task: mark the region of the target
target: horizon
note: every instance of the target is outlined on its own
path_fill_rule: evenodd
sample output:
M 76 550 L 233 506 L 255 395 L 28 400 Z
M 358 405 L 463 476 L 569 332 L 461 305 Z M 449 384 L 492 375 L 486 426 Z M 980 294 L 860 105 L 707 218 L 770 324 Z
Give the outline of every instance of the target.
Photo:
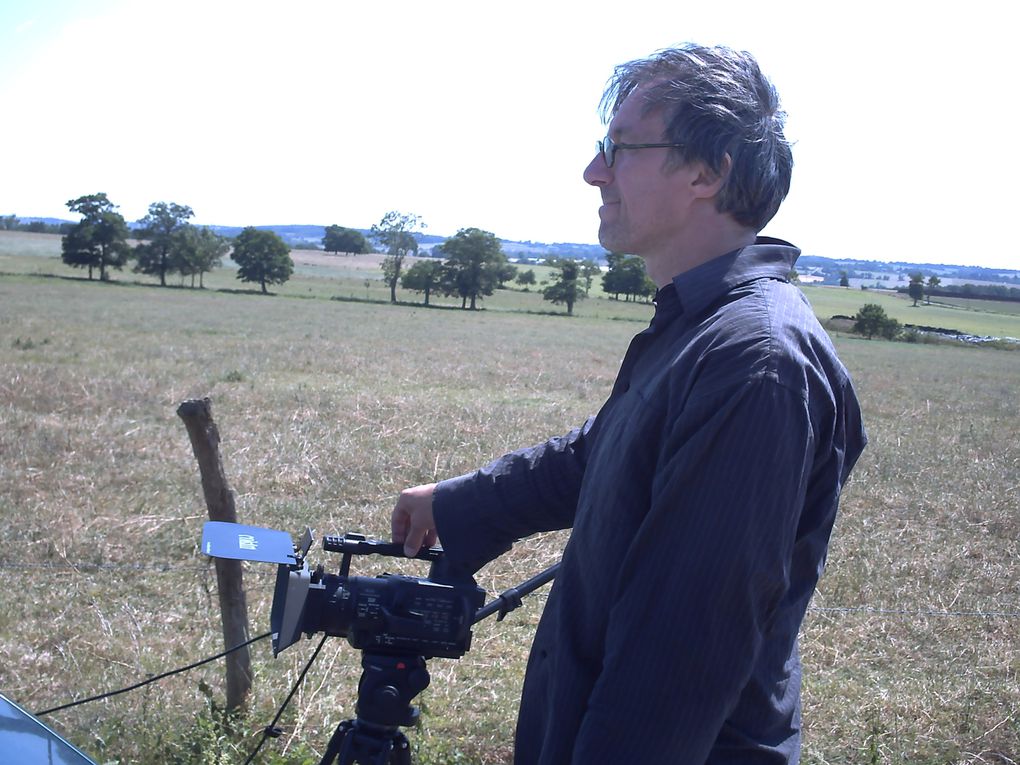
M 802 252 L 798 259 L 808 257 L 824 259 L 839 263 L 883 264 L 891 266 L 900 265 L 914 265 L 920 267 L 930 267 L 964 269 L 981 269 L 993 271 L 1001 275 L 1020 276 L 1020 268 L 1010 268 L 958 263 L 903 260 L 892 260 L 845 258 L 837 258 L 811 253 Z M 531 239 L 509 239 L 497 237 L 503 243 L 553 247 L 559 246 L 570 247 L 580 246 L 604 249 L 600 244 L 564 241 L 548 242 Z M 334 224 L 286 223 L 284 224 L 250 224 L 254 228 L 265 229 L 308 228 L 325 228 L 329 225 L 343 225 Z M 74 224 L 78 222 L 70 219 L 41 216 L 18 216 L 19 221 L 37 221 Z M 208 223 L 210 224 L 191 224 L 199 227 L 241 229 L 247 227 L 237 225 Z M 447 235 L 423 232 L 414 232 L 418 235 L 446 239 L 453 235 Z M 369 232 L 369 228 L 356 228 L 363 233 Z M 136 225 L 138 221 L 126 221 L 130 225 Z M 291 249 L 303 249 L 292 246 L 288 243 Z M 0 213 L 0 217 L 4 217 L 5 213 Z

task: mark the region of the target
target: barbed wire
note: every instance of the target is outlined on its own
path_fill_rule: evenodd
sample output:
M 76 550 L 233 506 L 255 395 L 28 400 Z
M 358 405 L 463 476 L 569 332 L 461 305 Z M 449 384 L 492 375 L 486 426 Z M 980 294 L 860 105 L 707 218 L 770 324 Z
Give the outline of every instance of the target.
M 212 568 L 212 560 L 206 565 L 183 566 L 157 563 L 98 563 L 59 561 L 26 563 L 22 562 L 0 561 L 0 570 L 45 570 L 62 573 L 90 571 L 125 570 L 161 573 L 208 573 Z M 812 606 L 807 607 L 808 613 L 853 614 L 868 614 L 884 616 L 899 616 L 916 617 L 921 616 L 959 618 L 993 618 L 1016 619 L 1020 618 L 1020 611 L 1001 610 L 985 611 L 977 609 L 967 610 L 903 609 L 867 605 L 851 606 Z
M 962 611 L 915 609 L 894 609 L 869 606 L 835 607 L 809 606 L 808 612 L 837 613 L 845 614 L 852 613 L 863 613 L 885 615 L 953 617 L 1019 618 L 1020 612 L 1002 611 L 982 611 L 978 610 Z
M 72 572 L 108 570 L 128 570 L 145 571 L 161 573 L 188 572 L 206 572 L 210 566 L 184 566 L 154 563 L 121 563 L 111 562 L 103 563 L 71 562 L 61 561 L 26 563 L 0 561 L 0 570 L 48 570 Z

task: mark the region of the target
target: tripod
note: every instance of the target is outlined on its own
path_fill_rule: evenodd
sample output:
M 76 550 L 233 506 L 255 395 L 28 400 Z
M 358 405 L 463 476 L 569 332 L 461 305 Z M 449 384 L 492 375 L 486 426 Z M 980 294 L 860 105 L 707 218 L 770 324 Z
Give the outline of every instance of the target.
M 430 679 L 423 657 L 409 654 L 386 654 L 367 650 L 362 652 L 363 673 L 359 683 L 355 719 L 342 721 L 331 738 L 319 765 L 399 765 L 411 765 L 408 739 L 398 728 L 414 726 L 418 722 L 419 710 L 410 705 L 411 700 L 429 685 Z

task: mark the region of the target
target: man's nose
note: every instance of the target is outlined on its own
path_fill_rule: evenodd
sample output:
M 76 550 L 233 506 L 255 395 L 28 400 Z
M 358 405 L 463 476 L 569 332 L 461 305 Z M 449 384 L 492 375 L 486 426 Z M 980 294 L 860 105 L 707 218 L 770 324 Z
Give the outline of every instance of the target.
M 585 169 L 583 173 L 583 178 L 585 182 L 591 185 L 599 187 L 607 184 L 611 181 L 612 175 L 611 168 L 607 167 L 605 160 L 601 152 L 596 152 L 594 157 Z

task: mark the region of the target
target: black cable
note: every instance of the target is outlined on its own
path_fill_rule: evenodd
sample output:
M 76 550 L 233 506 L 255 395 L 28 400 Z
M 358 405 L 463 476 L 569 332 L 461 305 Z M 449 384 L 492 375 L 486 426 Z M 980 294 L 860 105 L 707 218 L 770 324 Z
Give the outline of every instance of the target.
M 125 688 L 69 703 L 34 713 L 37 717 L 46 715 L 58 711 L 90 702 L 110 697 L 136 689 L 169 676 L 182 673 L 211 662 L 253 643 L 268 637 L 272 634 L 267 632 L 218 654 L 184 667 L 161 674 Z
M 268 738 L 276 738 L 282 733 L 276 725 L 294 695 L 314 662 L 326 641 L 327 635 L 324 634 L 308 662 L 300 674 L 290 692 L 284 701 L 270 725 L 264 728 L 262 737 L 258 744 L 245 761 L 244 765 L 250 765 Z

